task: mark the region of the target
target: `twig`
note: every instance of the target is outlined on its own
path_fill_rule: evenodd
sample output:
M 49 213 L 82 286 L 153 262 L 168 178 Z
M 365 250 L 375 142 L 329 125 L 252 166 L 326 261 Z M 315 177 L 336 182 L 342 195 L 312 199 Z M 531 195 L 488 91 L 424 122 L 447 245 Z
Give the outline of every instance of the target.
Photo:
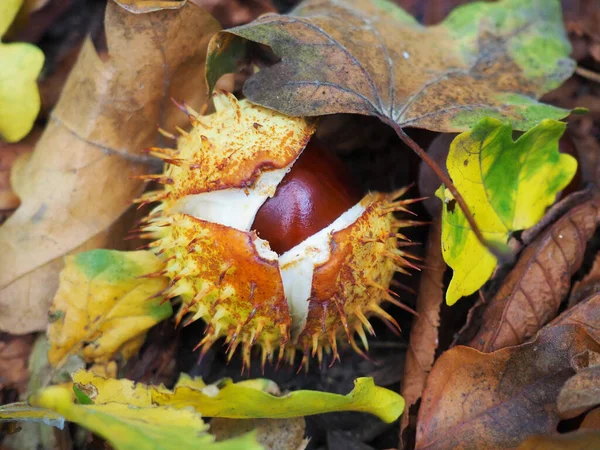
M 600 74 L 588 69 L 579 66 L 575 69 L 575 73 L 582 77 L 595 82 L 600 83 Z

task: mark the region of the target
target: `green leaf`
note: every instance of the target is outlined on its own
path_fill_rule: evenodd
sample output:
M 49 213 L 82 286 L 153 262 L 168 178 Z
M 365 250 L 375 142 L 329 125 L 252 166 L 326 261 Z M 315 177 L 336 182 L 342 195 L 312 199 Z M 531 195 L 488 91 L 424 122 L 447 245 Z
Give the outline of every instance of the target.
M 94 391 L 96 396 L 91 398 L 95 405 L 116 401 L 139 406 L 150 404 L 174 406 L 178 408 L 193 407 L 205 417 L 246 418 L 287 418 L 338 411 L 358 411 L 373 414 L 389 423 L 397 419 L 403 411 L 404 399 L 395 392 L 375 385 L 372 378 L 358 378 L 355 382 L 355 388 L 347 395 L 343 395 L 314 391 L 297 391 L 281 396 L 276 396 L 262 390 L 271 384 L 262 380 L 233 383 L 229 378 L 208 386 L 199 379 L 192 379 L 183 375 L 172 391 L 163 387 L 146 386 L 126 380 L 106 379 L 85 371 L 79 371 L 73 375 L 74 381 L 84 387 L 85 392 Z
M 0 41 L 0 136 L 9 142 L 16 142 L 29 133 L 38 114 L 41 103 L 36 81 L 44 63 L 44 56 L 41 50 L 33 45 L 24 43 L 17 43 L 5 44 Z M 2 38 L 22 5 L 23 0 L 1 0 L 0 5 L 0 39 Z
M 59 414 L 67 420 L 78 424 L 103 437 L 117 450 L 175 450 L 199 448 L 209 450 L 234 450 L 241 449 L 258 450 L 263 448 L 256 441 L 254 433 L 249 433 L 237 438 L 215 443 L 213 436 L 207 433 L 209 427 L 202 420 L 198 414 L 186 409 L 178 409 L 162 406 L 149 405 L 141 407 L 115 402 L 99 405 L 78 405 L 73 403 L 70 391 L 67 387 L 52 386 L 31 397 L 31 402 L 35 407 L 42 408 Z
M 235 70 L 238 62 L 246 57 L 249 41 L 267 45 L 281 58 L 279 62 L 254 74 L 244 85 L 244 94 L 252 101 L 290 115 L 310 116 L 340 113 L 353 113 L 376 116 L 388 123 L 447 132 L 468 130 L 484 117 L 488 116 L 511 122 L 515 129 L 527 130 L 546 118 L 558 119 L 567 115 L 568 111 L 538 102 L 539 97 L 558 86 L 572 74 L 576 64 L 569 58 L 570 46 L 563 25 L 559 0 L 508 0 L 473 3 L 456 8 L 439 26 L 423 27 L 390 1 L 350 0 L 343 2 L 332 0 L 309 0 L 301 3 L 290 15 L 266 15 L 249 24 L 218 33 L 211 40 L 206 68 L 206 76 L 211 90 L 222 74 Z
M 512 138 L 512 127 L 497 120 L 487 118 L 480 121 L 471 131 L 460 134 L 452 142 L 447 160 L 448 172 L 458 190 L 463 196 L 484 236 L 493 243 L 505 246 L 511 232 L 531 227 L 541 219 L 547 207 L 554 203 L 557 193 L 566 187 L 576 172 L 577 161 L 569 155 L 558 153 L 558 142 L 566 127 L 564 123 L 547 119 L 524 134 L 515 142 Z M 435 194 L 444 202 L 442 217 L 442 248 L 445 261 L 455 272 L 446 294 L 447 304 L 454 304 L 460 297 L 469 295 L 481 287 L 491 276 L 497 261 L 477 240 L 464 215 L 449 192 L 442 185 Z

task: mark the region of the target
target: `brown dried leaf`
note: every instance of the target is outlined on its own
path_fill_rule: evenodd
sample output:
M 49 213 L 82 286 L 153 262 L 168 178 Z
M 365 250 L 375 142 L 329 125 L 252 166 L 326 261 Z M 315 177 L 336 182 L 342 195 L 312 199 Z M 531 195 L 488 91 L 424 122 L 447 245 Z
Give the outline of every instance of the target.
M 556 316 L 560 303 L 569 291 L 571 277 L 582 265 L 586 244 L 594 233 L 600 219 L 598 215 L 600 204 L 600 199 L 595 198 L 571 210 L 529 245 L 522 253 L 517 264 L 506 278 L 502 286 L 488 305 L 483 315 L 481 329 L 468 345 L 478 350 L 489 352 L 524 342 L 530 338 L 543 326 Z
M 187 4 L 178 10 L 164 10 L 143 14 L 131 14 L 109 1 L 105 22 L 110 60 L 101 61 L 89 39 L 85 44 L 47 127 L 21 177 L 24 182 L 14 188 L 22 199 L 22 205 L 0 229 L 0 248 L 4 249 L 0 265 L 0 329 L 21 333 L 43 329 L 47 323 L 46 311 L 57 285 L 63 254 L 106 245 L 107 229 L 129 207 L 131 200 L 141 192 L 144 184 L 130 176 L 149 171 L 140 153 L 144 148 L 160 144 L 157 123 L 169 130 L 188 121 L 170 101 L 169 97 L 184 99 L 194 106 L 202 105 L 208 98 L 202 74 L 208 40 L 220 27 L 214 19 L 193 4 Z
M 29 377 L 28 364 L 29 357 L 34 341 L 34 335 L 15 336 L 0 332 L 0 390 L 5 387 L 16 388 L 22 395 L 26 390 Z
M 557 399 L 557 408 L 561 418 L 567 419 L 575 417 L 583 413 L 587 410 L 600 404 L 600 366 L 597 365 L 585 368 L 578 372 L 565 383 L 561 390 Z
M 574 324 L 583 326 L 589 334 L 599 341 L 600 341 L 600 293 L 597 293 L 590 296 L 573 307 L 565 311 L 547 326 L 565 324 Z
M 556 400 L 562 385 L 576 372 L 571 365 L 572 358 L 586 351 L 599 352 L 600 346 L 582 327 L 572 325 L 562 325 L 544 328 L 535 341 L 515 347 L 506 348 L 490 354 L 483 353 L 468 347 L 458 346 L 444 353 L 437 361 L 428 378 L 418 417 L 417 440 L 416 449 L 461 449 L 474 448 L 481 449 L 514 448 L 531 435 L 554 432 L 560 419 L 556 407 Z
M 267 14 L 251 23 L 219 33 L 211 42 L 207 64 L 207 76 L 210 88 L 225 73 L 237 70 L 237 62 L 245 57 L 246 40 L 269 46 L 281 58 L 280 62 L 259 71 L 246 82 L 243 93 L 254 102 L 291 115 L 308 116 L 342 113 L 351 113 L 375 116 L 391 125 L 416 127 L 445 132 L 466 130 L 486 115 L 511 121 L 515 129 L 528 129 L 542 119 L 564 117 L 568 112 L 535 101 L 544 93 L 560 85 L 572 72 L 575 63 L 567 57 L 570 49 L 563 27 L 559 2 L 551 0 L 542 3 L 525 0 L 507 0 L 477 3 L 456 8 L 444 22 L 434 27 L 424 27 L 405 12 L 391 3 L 366 0 L 309 0 L 301 3 L 290 15 Z M 512 10 L 511 19 L 506 21 L 505 10 Z M 540 59 L 540 50 L 553 48 Z
M 595 258 L 591 268 L 587 274 L 580 280 L 573 283 L 568 303 L 569 307 L 572 307 L 596 292 L 600 291 L 600 252 Z
M 518 450 L 597 450 L 600 442 L 600 431 L 594 430 L 577 430 L 577 431 L 564 434 L 557 434 L 542 436 L 533 436 L 524 441 L 518 448 Z
M 444 300 L 444 292 L 443 279 L 446 266 L 441 253 L 441 221 L 439 215 L 433 222 L 428 235 L 428 242 L 425 256 L 426 266 L 421 272 L 416 309 L 418 315 L 413 320 L 406 357 L 404 375 L 401 392 L 406 402 L 405 412 L 401 420 L 401 435 L 409 423 L 410 417 L 409 413 L 410 407 L 416 403 L 421 396 L 424 389 L 426 380 L 433 364 L 438 343 L 438 329 L 440 322 L 440 307 Z
M 586 415 L 583 421 L 580 426 L 580 429 L 600 429 L 600 408 L 595 408 Z

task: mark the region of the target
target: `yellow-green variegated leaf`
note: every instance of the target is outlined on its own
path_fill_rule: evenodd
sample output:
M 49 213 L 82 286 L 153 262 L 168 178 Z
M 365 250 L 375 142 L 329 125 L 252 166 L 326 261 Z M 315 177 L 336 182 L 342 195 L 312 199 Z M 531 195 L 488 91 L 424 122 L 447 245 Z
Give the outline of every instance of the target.
M 149 251 L 125 252 L 106 250 L 93 250 L 66 258 L 66 266 L 61 273 L 59 287 L 50 309 L 51 324 L 47 330 L 51 347 L 48 354 L 49 361 L 54 365 L 60 365 L 68 356 L 80 352 L 85 361 L 103 363 L 109 361 L 120 353 L 126 358 L 134 354 L 143 343 L 147 330 L 172 314 L 172 306 L 159 295 L 168 285 L 167 277 L 143 277 L 162 270 L 163 262 Z
M 471 131 L 460 134 L 452 142 L 447 160 L 448 171 L 456 187 L 465 199 L 477 224 L 486 238 L 499 245 L 505 245 L 511 232 L 531 227 L 541 219 L 547 207 L 555 201 L 557 193 L 566 187 L 576 172 L 577 161 L 569 155 L 558 153 L 558 142 L 566 127 L 564 123 L 546 119 L 513 142 L 512 127 L 495 119 L 484 118 Z M 496 259 L 477 240 L 464 215 L 447 189 L 441 186 L 436 194 L 444 203 L 442 215 L 442 248 L 445 261 L 455 272 L 446 294 L 446 302 L 451 305 L 460 298 L 476 291 L 490 278 L 497 263 Z
M 74 403 L 72 393 L 68 388 L 60 386 L 52 386 L 31 397 L 31 403 L 38 408 L 45 408 L 51 413 L 58 413 L 66 420 L 76 423 L 106 439 L 117 450 L 170 450 L 193 449 L 220 450 L 237 450 L 241 449 L 258 450 L 263 449 L 256 441 L 254 433 L 249 433 L 242 436 L 217 443 L 212 435 L 208 433 L 208 427 L 197 413 L 189 409 L 179 409 L 157 405 L 136 406 L 116 401 L 104 404 L 95 404 L 83 405 Z
M 146 386 L 126 380 L 105 379 L 85 371 L 79 371 L 73 375 L 74 381 L 87 393 L 95 404 L 106 403 L 116 401 L 139 406 L 150 404 L 173 406 L 178 408 L 193 407 L 205 417 L 244 418 L 289 418 L 338 411 L 358 411 L 373 414 L 387 422 L 392 422 L 400 416 L 404 407 L 404 399 L 395 392 L 375 385 L 372 378 L 358 378 L 355 382 L 355 387 L 349 394 L 345 395 L 314 391 L 296 391 L 280 397 L 263 391 L 270 383 L 263 381 L 233 383 L 229 378 L 212 385 L 206 385 L 201 379 L 192 379 L 183 375 L 172 391 L 163 387 Z
M 41 50 L 33 45 L 26 43 L 13 43 L 7 44 L 0 42 L 0 137 L 9 142 L 15 142 L 23 138 L 31 129 L 39 111 L 41 102 L 36 80 L 43 66 L 44 56 Z M 3 36 L 21 7 L 23 0 L 0 0 L 0 40 Z

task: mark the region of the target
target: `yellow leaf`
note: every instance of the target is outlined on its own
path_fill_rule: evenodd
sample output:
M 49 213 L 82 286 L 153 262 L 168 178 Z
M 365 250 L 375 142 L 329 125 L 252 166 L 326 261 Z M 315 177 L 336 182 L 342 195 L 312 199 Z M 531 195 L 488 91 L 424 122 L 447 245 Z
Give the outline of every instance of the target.
M 66 258 L 66 266 L 60 276 L 60 286 L 50 309 L 51 324 L 47 330 L 51 346 L 48 356 L 51 363 L 56 366 L 68 356 L 81 350 L 83 358 L 89 362 L 107 362 L 121 352 L 126 359 L 136 352 L 142 344 L 147 330 L 172 314 L 171 304 L 158 295 L 167 287 L 167 279 L 163 277 L 148 278 L 143 276 L 162 270 L 162 262 L 150 252 L 122 252 L 106 250 L 95 250 Z
M 36 422 L 54 426 L 60 429 L 62 429 L 64 425 L 64 418 L 59 414 L 41 407 L 32 406 L 24 402 L 18 402 L 0 406 L 0 421 L 18 421 L 25 420 L 29 422 Z
M 494 119 L 484 118 L 470 131 L 458 135 L 452 143 L 447 160 L 448 171 L 457 189 L 463 196 L 484 236 L 493 243 L 504 246 L 512 232 L 531 227 L 541 219 L 547 207 L 555 201 L 557 193 L 566 187 L 576 172 L 577 162 L 572 156 L 558 152 L 558 142 L 566 127 L 564 123 L 546 119 L 524 134 L 515 142 L 512 138 L 512 127 Z M 472 294 L 489 279 L 497 263 L 495 258 L 479 243 L 460 209 L 449 193 L 441 185 L 436 194 L 444 203 L 442 215 L 442 248 L 444 259 L 454 272 L 446 296 L 446 302 L 451 306 L 461 297 Z
M 184 375 L 173 390 L 160 387 L 146 386 L 127 380 L 116 380 L 104 379 L 84 371 L 79 371 L 73 375 L 74 381 L 87 393 L 95 404 L 107 403 L 113 401 L 129 403 L 139 406 L 146 404 L 155 404 L 183 408 L 191 406 L 204 416 L 211 417 L 240 418 L 288 418 L 337 411 L 359 411 L 373 414 L 389 423 L 397 419 L 404 409 L 404 401 L 400 395 L 395 392 L 375 386 L 372 378 L 357 378 L 354 390 L 346 396 L 330 393 L 314 391 L 295 391 L 280 397 L 272 395 L 259 389 L 270 385 L 261 381 L 250 383 L 246 382 L 234 383 L 229 379 L 207 386 L 199 379 L 191 379 Z
M 40 98 L 36 81 L 44 63 L 44 55 L 40 49 L 30 44 L 24 43 L 17 43 L 5 44 L 0 41 L 0 136 L 9 142 L 16 142 L 29 133 L 38 114 L 40 107 Z M 19 10 L 23 0 L 1 0 L 0 5 L 0 40 Z
M 262 448 L 256 441 L 254 433 L 248 433 L 238 438 L 216 443 L 213 436 L 207 433 L 208 427 L 201 419 L 199 415 L 188 409 L 178 409 L 162 406 L 148 405 L 141 407 L 115 402 L 104 404 L 80 405 L 73 403 L 69 388 L 55 386 L 46 389 L 31 398 L 32 406 L 46 408 L 59 414 L 67 420 L 78 424 L 103 437 L 117 450 L 141 450 L 152 449 L 161 450 L 202 449 L 211 450 L 242 449 L 257 450 Z

